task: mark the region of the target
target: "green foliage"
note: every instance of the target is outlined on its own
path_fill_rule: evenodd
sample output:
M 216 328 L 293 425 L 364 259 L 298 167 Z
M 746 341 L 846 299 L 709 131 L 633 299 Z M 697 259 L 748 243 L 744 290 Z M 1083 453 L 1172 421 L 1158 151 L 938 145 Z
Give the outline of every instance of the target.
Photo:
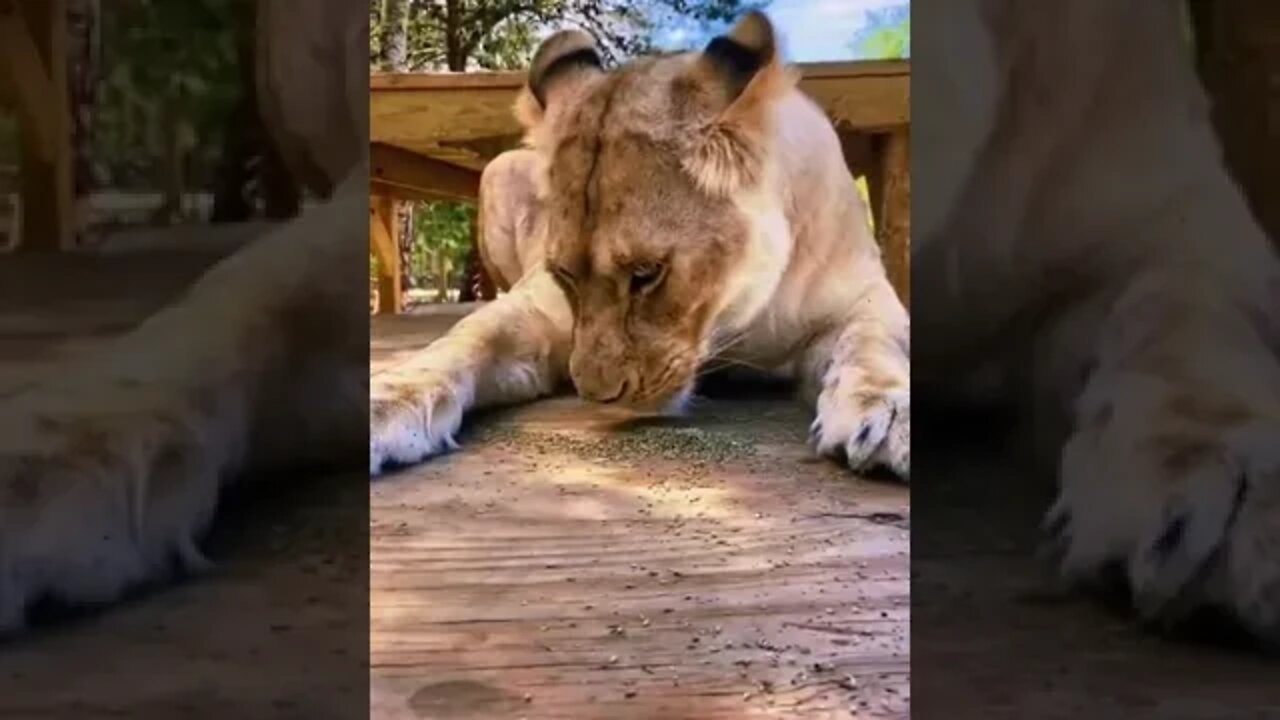
M 910 57 L 910 4 L 905 2 L 901 5 L 867 12 L 867 24 L 855 37 L 850 46 L 853 51 L 867 59 L 904 59 Z
M 251 90 L 243 87 L 239 53 L 240 43 L 252 32 L 253 0 L 118 0 L 101 5 L 102 82 L 94 119 L 95 163 L 104 180 L 117 186 L 154 185 L 155 166 L 164 159 L 166 143 L 175 142 L 190 152 L 189 167 L 197 182 L 211 175 L 220 150 L 220 139 L 229 114 L 242 93 Z
M 406 34 L 407 55 L 406 70 L 434 70 L 517 69 L 527 66 L 537 45 L 540 30 L 563 26 L 576 26 L 594 35 L 608 62 L 651 51 L 658 30 L 672 22 L 723 24 L 749 9 L 766 5 L 768 0 L 457 0 L 451 4 L 432 0 L 375 0 L 371 5 L 371 56 L 374 68 L 385 68 L 388 31 L 386 24 L 388 2 L 404 1 L 407 11 Z
M 414 215 L 414 237 L 411 245 L 408 272 L 417 287 L 432 288 L 438 290 L 456 288 L 465 269 L 466 257 L 473 241 L 471 237 L 475 208 L 468 204 L 453 202 L 426 202 L 416 204 Z

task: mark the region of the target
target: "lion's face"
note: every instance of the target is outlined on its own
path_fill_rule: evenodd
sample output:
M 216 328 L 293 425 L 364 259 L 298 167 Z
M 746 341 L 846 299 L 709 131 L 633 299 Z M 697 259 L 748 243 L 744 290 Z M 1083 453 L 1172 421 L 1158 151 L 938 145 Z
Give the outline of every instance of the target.
M 596 65 L 589 40 L 574 32 L 551 37 L 537 55 L 522 109 L 531 142 L 544 161 L 539 187 L 549 268 L 575 307 L 575 332 L 569 372 L 582 397 L 648 411 L 667 409 L 688 395 L 700 366 L 724 337 L 760 311 L 780 278 L 786 263 L 775 250 L 786 227 L 763 191 L 768 174 L 767 103 L 781 87 L 771 31 L 762 16 L 749 16 L 746 41 L 721 39 L 710 47 L 735 55 L 731 60 L 709 52 L 642 59 L 607 74 Z

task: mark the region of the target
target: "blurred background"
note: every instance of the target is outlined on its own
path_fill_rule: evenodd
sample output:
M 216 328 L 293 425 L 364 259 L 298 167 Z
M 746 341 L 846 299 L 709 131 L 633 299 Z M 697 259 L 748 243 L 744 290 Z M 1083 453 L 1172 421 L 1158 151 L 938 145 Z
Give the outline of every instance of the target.
M 30 34 L 47 62 L 51 50 L 65 61 L 66 110 L 70 120 L 70 171 L 74 185 L 69 237 L 62 239 L 35 232 L 29 247 L 92 246 L 126 229 L 244 221 L 255 217 L 286 218 L 295 215 L 304 196 L 271 146 L 253 94 L 256 0 L 59 0 L 54 2 L 16 1 L 5 27 L 7 39 Z M 24 152 L 31 152 L 20 136 L 22 104 L 13 90 L 0 93 L 0 207 L 0 247 L 15 248 L 22 224 L 21 199 Z M 22 83 L 23 55 L 11 41 L 5 66 L 18 72 L 4 86 Z M 38 193 L 39 181 L 27 192 Z

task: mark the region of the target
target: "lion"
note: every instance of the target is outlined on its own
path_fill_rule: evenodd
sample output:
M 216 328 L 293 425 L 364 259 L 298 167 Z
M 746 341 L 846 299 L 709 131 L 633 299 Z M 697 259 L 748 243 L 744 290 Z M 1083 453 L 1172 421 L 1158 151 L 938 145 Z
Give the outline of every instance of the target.
M 1063 578 L 1088 585 L 1121 567 L 1137 612 L 1158 625 L 1178 622 L 1199 609 L 1225 610 L 1260 640 L 1280 637 L 1280 262 L 1221 159 L 1205 96 L 1194 70 L 1177 3 L 1097 0 L 1031 4 L 1000 0 L 917 3 L 930 22 L 917 24 L 917 42 L 931 57 L 916 63 L 916 192 L 913 274 L 917 374 L 929 397 L 1017 401 L 1056 453 L 1059 495 L 1046 516 L 1046 530 Z
M 376 476 L 389 466 L 418 462 L 456 446 L 455 438 L 465 414 L 477 408 L 523 402 L 551 394 L 570 381 L 580 398 L 646 415 L 679 413 L 692 394 L 699 374 L 718 364 L 741 364 L 790 374 L 804 402 L 816 412 L 810 433 L 816 450 L 858 471 L 884 466 L 906 481 L 910 471 L 909 315 L 889 282 L 868 219 L 830 121 L 795 86 L 770 20 L 754 11 L 701 51 L 644 57 L 607 71 L 589 34 L 574 30 L 559 31 L 538 47 L 516 106 L 527 148 L 495 159 L 482 182 L 482 257 L 507 293 L 469 315 L 420 353 L 374 378 L 371 394 L 370 472 Z
M 48 599 L 74 606 L 108 604 L 132 589 L 206 569 L 198 543 L 216 513 L 220 494 L 231 480 L 271 476 L 283 468 L 361 468 L 367 434 L 368 352 L 365 263 L 368 226 L 368 17 L 358 4 L 329 0 L 322 3 L 300 0 L 274 0 L 259 6 L 261 30 L 278 42 L 263 56 L 258 90 L 269 109 L 268 126 L 309 171 L 304 180 L 330 198 L 256 240 L 215 265 L 182 296 L 132 330 L 106 341 L 103 347 L 50 364 L 33 381 L 0 390 L 0 636 L 24 629 L 33 605 Z M 307 68 L 306 78 L 277 93 L 282 78 Z M 290 33 L 277 32 L 287 19 Z

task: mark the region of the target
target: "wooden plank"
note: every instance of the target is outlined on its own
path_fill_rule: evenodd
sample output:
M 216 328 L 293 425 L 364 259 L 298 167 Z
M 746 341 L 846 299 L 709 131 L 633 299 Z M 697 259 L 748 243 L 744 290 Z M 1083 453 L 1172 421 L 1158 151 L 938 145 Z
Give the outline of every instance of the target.
M 526 73 L 522 71 L 505 71 L 497 72 L 479 71 L 462 73 L 412 72 L 400 73 L 373 73 L 370 78 L 370 90 L 374 92 L 392 90 L 410 91 L 421 90 L 492 89 L 519 89 L 525 80 Z M 903 60 L 872 61 L 845 61 L 800 63 L 796 64 L 804 79 L 819 79 L 897 76 L 910 77 L 910 62 Z
M 27 633 L 0 643 L 0 718 L 351 718 L 368 716 L 367 659 L 368 489 L 365 473 L 327 473 L 323 469 L 276 473 L 270 484 L 246 483 L 222 498 L 208 534 L 200 537 L 199 550 L 213 561 L 212 571 L 173 584 L 161 583 L 120 602 L 31 627 Z M 0 268 L 0 396 L 33 377 L 47 377 L 52 360 L 79 359 L 83 368 L 100 361 L 84 353 L 103 351 L 122 334 L 176 300 L 231 249 L 256 240 L 271 224 L 253 223 L 202 227 L 194 250 L 190 228 L 124 229 L 106 242 L 152 248 L 142 252 L 66 253 L 4 257 Z
M 887 275 L 905 305 L 910 305 L 910 187 L 909 130 L 901 130 L 879 137 L 877 176 L 869 186 L 877 189 L 874 196 L 881 210 L 877 214 L 876 230 Z
M 370 195 L 388 196 L 399 201 L 409 201 L 428 202 L 469 200 L 455 195 L 386 183 L 372 178 L 370 182 Z
M 371 78 L 371 139 L 477 169 L 523 132 L 510 110 L 524 81 L 524 72 L 496 73 L 436 73 L 374 74 Z M 851 130 L 882 131 L 910 123 L 910 75 L 907 61 L 800 64 L 800 89 L 815 99 L 836 122 Z
M 0 96 L 13 105 L 24 134 L 24 142 L 29 143 L 34 156 L 47 162 L 54 158 L 59 130 L 65 125 L 66 118 L 57 112 L 58 108 L 53 98 L 55 85 L 48 66 L 42 56 L 42 51 L 33 36 L 35 32 L 48 32 L 48 18 L 40 18 L 37 11 L 44 9 L 30 2 L 19 5 L 0 3 L 0 79 Z M 27 19 L 27 15 L 36 15 L 33 22 Z
M 473 201 L 478 197 L 480 174 L 472 170 L 447 163 L 401 148 L 375 141 L 371 147 L 371 182 L 390 194 L 415 199 L 425 196 L 429 198 Z
M 824 109 L 833 122 L 861 131 L 872 132 L 885 131 L 906 125 L 910 122 L 910 77 L 903 75 L 873 75 L 869 76 L 827 76 L 801 79 L 800 88 Z
M 403 289 L 401 285 L 400 253 L 397 241 L 398 229 L 395 220 L 395 200 L 387 196 L 375 196 L 370 199 L 370 243 L 378 262 L 378 312 L 382 313 L 399 314 L 403 309 Z
M 787 395 L 770 397 L 711 398 L 681 427 L 650 428 L 651 438 L 672 434 L 692 441 L 635 443 L 636 429 L 620 429 L 607 409 L 566 396 L 476 420 L 475 431 L 462 436 L 463 450 L 374 482 L 371 488 L 370 633 L 371 710 L 375 717 L 606 718 L 613 720 L 723 720 L 762 717 L 905 717 L 909 709 L 909 496 L 904 485 L 860 480 L 833 462 L 814 462 L 804 440 L 809 414 Z M 462 314 L 457 307 L 430 307 L 405 316 L 374 318 L 372 372 L 380 373 L 430 342 Z M 703 456 L 697 448 L 717 448 L 721 442 L 743 448 L 719 460 Z
M 17 4 L 27 31 L 30 46 L 13 54 L 24 65 L 12 75 L 19 90 L 20 105 L 27 106 L 22 116 L 22 199 L 23 236 L 18 249 L 26 251 L 47 251 L 68 248 L 72 245 L 73 225 L 73 175 L 67 71 L 67 33 L 65 0 L 23 0 Z M 11 28 L 17 23 L 17 14 L 4 15 Z M 37 57 L 33 59 L 30 54 L 33 48 Z

